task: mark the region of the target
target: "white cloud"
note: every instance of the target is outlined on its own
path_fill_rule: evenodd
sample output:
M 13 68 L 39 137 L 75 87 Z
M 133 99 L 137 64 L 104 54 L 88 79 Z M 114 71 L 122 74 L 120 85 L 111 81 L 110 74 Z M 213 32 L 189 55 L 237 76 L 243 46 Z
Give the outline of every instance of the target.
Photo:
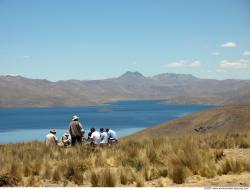
M 221 55 L 220 54 L 220 52 L 211 52 L 210 55 L 217 56 Z
M 245 51 L 241 54 L 244 56 L 250 56 L 250 51 Z
M 249 60 L 245 60 L 233 61 L 222 60 L 221 62 L 220 60 L 219 66 L 222 68 L 228 68 L 239 69 L 243 69 L 248 68 L 250 62 Z
M 200 61 L 196 60 L 192 62 L 187 66 L 192 67 L 197 67 L 201 65 Z
M 31 57 L 27 55 L 24 55 L 23 58 L 25 59 L 29 59 Z
M 200 61 L 196 60 L 192 61 L 182 60 L 178 60 L 180 61 L 170 63 L 168 64 L 162 65 L 165 67 L 175 68 L 180 67 L 199 67 L 201 65 Z
M 222 43 L 221 47 L 226 48 L 235 48 L 237 46 L 235 42 L 228 42 L 223 44 Z

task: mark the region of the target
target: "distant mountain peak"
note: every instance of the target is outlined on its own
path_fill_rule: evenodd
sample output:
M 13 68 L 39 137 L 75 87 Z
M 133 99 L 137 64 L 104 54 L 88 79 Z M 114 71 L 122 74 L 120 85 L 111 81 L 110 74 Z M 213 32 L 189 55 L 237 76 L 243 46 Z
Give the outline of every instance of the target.
M 191 74 L 184 74 L 168 73 L 162 73 L 164 74 L 160 74 L 153 76 L 153 78 L 158 79 L 197 79 L 197 77 L 196 77 Z
M 135 72 L 127 71 L 127 72 L 120 76 L 119 78 L 133 79 L 136 78 L 145 78 L 141 73 L 137 72 Z

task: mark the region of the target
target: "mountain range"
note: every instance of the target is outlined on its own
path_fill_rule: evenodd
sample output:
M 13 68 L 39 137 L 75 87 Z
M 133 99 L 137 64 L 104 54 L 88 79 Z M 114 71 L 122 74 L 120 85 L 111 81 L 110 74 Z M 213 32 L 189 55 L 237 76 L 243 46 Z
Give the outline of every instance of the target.
M 20 76 L 9 76 L 11 75 L 0 76 L 0 107 L 40 107 L 63 106 L 74 106 L 93 105 L 127 99 L 161 99 L 165 102 L 170 103 L 184 103 L 217 104 L 229 104 L 250 102 L 250 80 L 238 80 L 230 79 L 226 80 L 204 79 L 198 78 L 188 74 L 175 74 L 169 73 L 159 74 L 151 77 L 147 77 L 138 72 L 132 72 L 128 71 L 119 77 L 101 80 L 63 80 L 55 82 L 38 79 L 31 79 Z

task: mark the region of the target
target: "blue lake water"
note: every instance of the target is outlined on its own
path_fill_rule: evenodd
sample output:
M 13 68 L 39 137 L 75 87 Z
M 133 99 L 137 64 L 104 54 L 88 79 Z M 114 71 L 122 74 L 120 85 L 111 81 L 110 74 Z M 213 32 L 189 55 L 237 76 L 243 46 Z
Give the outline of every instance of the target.
M 57 129 L 57 136 L 61 137 L 68 128 L 68 125 L 73 115 L 78 115 L 87 133 L 91 127 L 95 127 L 98 131 L 101 127 L 106 128 L 111 128 L 116 131 L 119 137 L 126 136 L 155 125 L 199 111 L 215 107 L 210 105 L 170 105 L 161 103 L 161 101 L 153 100 L 137 100 L 135 101 L 123 101 L 102 105 L 95 106 L 77 107 L 40 108 L 0 108 L 0 143 L 11 143 L 35 140 L 44 141 L 45 136 L 51 128 Z

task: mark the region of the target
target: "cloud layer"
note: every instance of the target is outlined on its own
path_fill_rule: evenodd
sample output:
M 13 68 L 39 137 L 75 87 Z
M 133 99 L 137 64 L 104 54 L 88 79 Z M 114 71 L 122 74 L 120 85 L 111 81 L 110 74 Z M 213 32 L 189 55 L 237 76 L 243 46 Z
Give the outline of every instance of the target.
M 174 62 L 167 64 L 164 65 L 164 67 L 176 68 L 181 67 L 199 67 L 201 65 L 200 61 L 197 60 L 193 61 L 183 60 L 179 60 L 181 61 Z
M 237 46 L 235 42 L 227 42 L 223 44 L 221 44 L 221 47 L 226 48 L 235 48 Z
M 222 68 L 228 68 L 239 69 L 243 69 L 248 68 L 250 61 L 248 60 L 231 61 L 226 60 L 222 60 L 221 62 L 220 60 L 219 66 Z
M 250 51 L 245 51 L 241 54 L 244 56 L 250 56 Z

